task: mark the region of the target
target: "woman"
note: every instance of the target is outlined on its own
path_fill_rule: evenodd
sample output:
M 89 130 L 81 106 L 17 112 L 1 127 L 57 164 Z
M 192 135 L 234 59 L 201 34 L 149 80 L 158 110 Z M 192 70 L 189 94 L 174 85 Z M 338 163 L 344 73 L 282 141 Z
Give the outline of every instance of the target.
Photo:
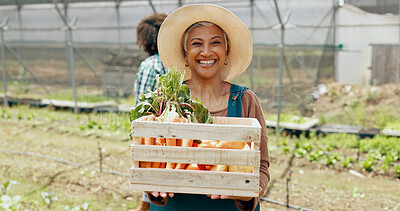
M 243 73 L 251 62 L 252 54 L 252 42 L 250 33 L 242 21 L 229 11 L 222 7 L 215 5 L 206 4 L 204 5 L 190 5 L 178 9 L 168 16 L 160 28 L 158 45 L 161 59 L 167 68 L 177 66 L 179 70 L 185 71 L 185 82 L 191 91 L 191 98 L 199 98 L 206 106 L 213 116 L 246 117 L 257 118 L 262 128 L 261 143 L 260 190 L 260 197 L 265 190 L 269 179 L 269 166 L 267 144 L 266 125 L 260 104 L 254 93 L 246 88 L 229 83 L 229 81 Z M 150 205 L 152 210 L 259 210 L 258 203 L 260 198 L 238 197 L 219 195 L 209 195 L 181 194 L 152 192 L 147 195 L 154 204 Z

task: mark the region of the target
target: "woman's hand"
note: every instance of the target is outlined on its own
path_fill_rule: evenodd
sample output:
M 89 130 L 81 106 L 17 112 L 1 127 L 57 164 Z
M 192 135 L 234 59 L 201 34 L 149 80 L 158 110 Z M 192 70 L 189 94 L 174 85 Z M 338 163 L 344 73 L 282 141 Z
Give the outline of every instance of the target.
M 171 198 L 174 197 L 174 193 L 159 192 L 154 192 L 156 191 L 152 192 L 151 191 L 151 195 L 153 195 L 155 197 L 159 197 L 159 196 L 163 198 L 167 198 L 167 196 L 170 196 Z
M 235 196 L 221 195 L 216 195 L 214 194 L 210 196 L 212 200 L 213 199 L 235 199 L 243 201 L 249 201 L 254 197 L 239 197 Z
M 206 195 L 212 198 L 210 199 L 236 199 L 242 201 L 249 201 L 253 198 L 255 197 L 240 197 L 236 196 L 220 195 L 213 194 L 211 195 Z M 259 196 L 261 197 L 263 194 L 262 188 L 260 186 L 259 188 Z

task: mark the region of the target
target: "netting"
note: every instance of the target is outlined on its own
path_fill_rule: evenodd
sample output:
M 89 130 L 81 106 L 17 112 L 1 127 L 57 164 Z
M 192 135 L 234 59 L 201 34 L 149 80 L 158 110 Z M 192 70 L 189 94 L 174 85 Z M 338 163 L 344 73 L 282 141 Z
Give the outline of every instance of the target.
M 133 105 L 133 86 L 136 72 L 140 63 L 147 55 L 136 47 L 136 26 L 142 18 L 152 13 L 153 9 L 148 1 L 124 1 L 118 5 L 114 2 L 71 3 L 64 9 L 62 4 L 58 5 L 62 13 L 66 14 L 70 23 L 76 16 L 77 20 L 72 32 L 73 38 L 74 60 L 72 64 L 75 72 L 78 100 L 94 102 L 108 100 L 115 100 L 119 103 Z M 8 28 L 4 31 L 7 90 L 10 96 L 65 99 L 72 100 L 72 70 L 69 58 L 67 29 L 53 4 L 38 4 L 34 5 L 25 5 L 20 9 L 16 6 L 0 6 L 0 20 L 9 17 Z M 278 0 L 278 5 L 283 18 L 290 12 L 285 31 L 285 51 L 283 75 L 283 106 L 297 109 L 304 114 L 309 114 L 312 104 L 312 91 L 317 84 L 334 81 L 335 73 L 335 56 L 337 51 L 336 40 L 335 15 L 336 1 L 328 0 Z M 249 28 L 253 36 L 254 46 L 254 54 L 252 63 L 248 70 L 232 82 L 250 87 L 259 97 L 265 109 L 274 109 L 277 105 L 277 91 L 279 67 L 279 47 L 281 31 L 273 0 L 256 1 L 164 1 L 151 1 L 157 12 L 170 13 L 181 5 L 192 3 L 215 3 L 226 7 L 239 17 Z M 4 93 L 3 76 L 1 76 L 1 92 Z

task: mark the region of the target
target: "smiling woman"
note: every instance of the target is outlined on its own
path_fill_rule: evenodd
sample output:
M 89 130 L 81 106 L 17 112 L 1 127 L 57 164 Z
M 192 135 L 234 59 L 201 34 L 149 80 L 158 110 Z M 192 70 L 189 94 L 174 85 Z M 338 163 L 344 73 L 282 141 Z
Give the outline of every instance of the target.
M 158 38 L 158 47 L 161 60 L 166 68 L 170 68 L 176 66 L 178 70 L 185 74 L 184 78 L 185 84 L 190 88 L 190 98 L 199 99 L 208 109 L 212 116 L 219 116 L 256 118 L 262 127 L 261 134 L 260 179 L 259 183 L 260 197 L 265 190 L 269 180 L 269 160 L 268 156 L 266 127 L 263 113 L 258 99 L 254 93 L 247 88 L 228 82 L 243 73 L 250 64 L 252 56 L 252 39 L 249 31 L 243 22 L 236 16 L 228 10 L 220 6 L 208 4 L 200 4 L 181 7 L 169 15 L 161 26 Z M 259 197 L 254 198 L 248 197 L 237 197 L 226 195 L 212 195 L 208 196 L 195 194 L 185 194 L 157 192 L 147 193 L 152 203 L 150 210 L 259 210 Z

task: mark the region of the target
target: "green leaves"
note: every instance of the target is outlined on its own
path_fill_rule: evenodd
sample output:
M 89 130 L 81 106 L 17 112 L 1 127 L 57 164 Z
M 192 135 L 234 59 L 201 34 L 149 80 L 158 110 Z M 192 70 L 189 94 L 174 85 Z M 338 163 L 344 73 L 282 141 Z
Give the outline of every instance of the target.
M 181 116 L 188 118 L 189 122 L 202 123 L 212 123 L 212 119 L 208 109 L 204 105 L 204 104 L 197 100 L 192 100 L 190 97 L 190 90 L 183 82 L 184 74 L 181 74 L 179 70 L 175 67 L 169 69 L 167 73 L 160 77 L 156 76 L 157 85 L 157 89 L 153 92 L 143 95 L 139 99 L 139 103 L 130 113 L 130 120 L 131 122 L 143 116 L 153 114 L 157 117 L 164 115 L 165 110 L 168 106 L 168 111 L 171 110 L 171 106 L 175 106 L 175 111 Z

